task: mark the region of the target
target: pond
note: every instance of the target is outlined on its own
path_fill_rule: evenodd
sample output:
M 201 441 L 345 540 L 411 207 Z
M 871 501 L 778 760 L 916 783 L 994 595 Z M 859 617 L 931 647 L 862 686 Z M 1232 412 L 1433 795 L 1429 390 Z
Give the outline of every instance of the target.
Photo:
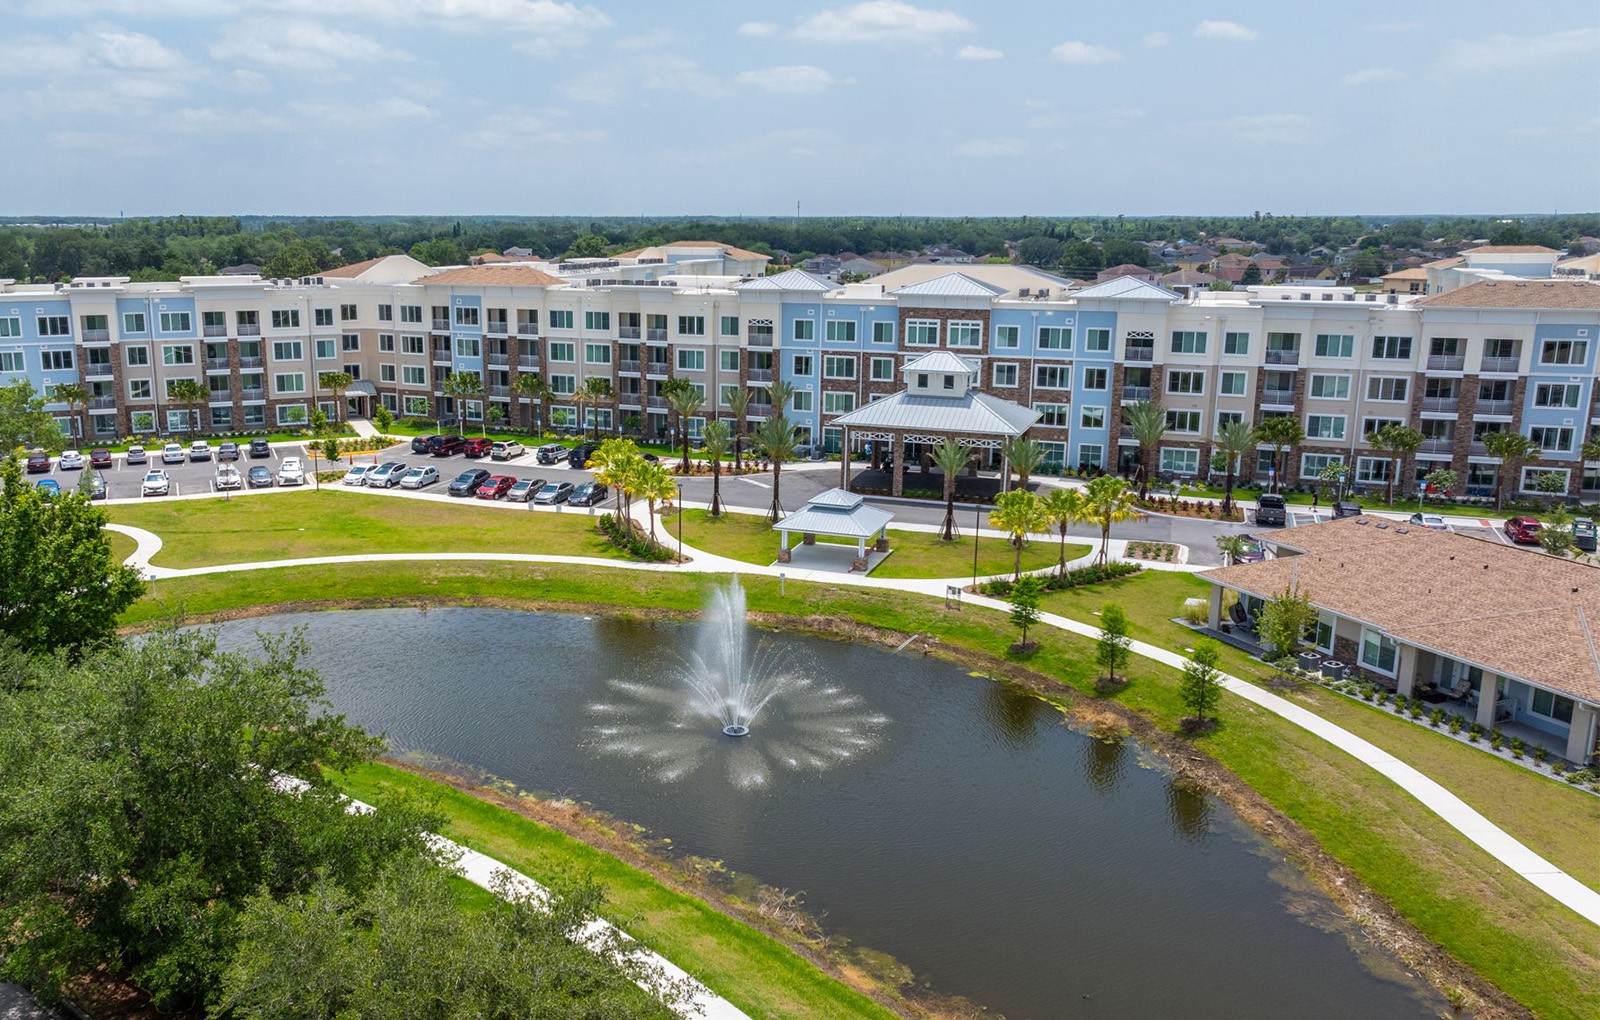
M 1131 741 L 1106 743 L 1073 731 L 1045 704 L 937 659 L 785 633 L 752 635 L 747 655 L 772 673 L 801 678 L 798 690 L 780 692 L 741 737 L 724 737 L 716 721 L 673 709 L 691 650 L 727 640 L 691 625 L 451 607 L 293 614 L 223 624 L 218 631 L 228 648 L 253 644 L 253 633 L 302 627 L 335 707 L 403 752 L 424 752 L 472 766 L 523 787 L 580 800 L 670 840 L 678 852 L 716 859 L 767 884 L 800 893 L 829 933 L 892 955 L 938 992 L 964 996 L 1014 1020 L 1066 1017 L 1141 1018 L 1178 1015 L 1253 1018 L 1435 1017 L 1443 1001 L 1359 935 L 1334 907 L 1221 801 L 1177 788 L 1154 758 Z

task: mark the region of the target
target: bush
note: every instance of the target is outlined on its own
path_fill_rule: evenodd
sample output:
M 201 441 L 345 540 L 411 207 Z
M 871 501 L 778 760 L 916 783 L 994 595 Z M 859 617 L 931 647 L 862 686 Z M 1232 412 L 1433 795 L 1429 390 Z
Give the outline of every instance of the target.
M 1537 763 L 1541 764 L 1545 763 L 1548 758 L 1550 753 L 1548 749 L 1542 746 L 1538 746 L 1532 749 L 1532 756 Z
M 1443 708 L 1435 707 L 1430 711 L 1428 716 L 1430 726 L 1437 728 L 1443 723 L 1445 714 Z
M 1480 740 L 1483 734 L 1483 727 L 1478 722 L 1474 722 L 1470 725 L 1468 733 L 1469 740 L 1473 742 Z
M 1505 737 L 1503 733 L 1497 729 L 1491 731 L 1490 736 L 1490 743 L 1492 748 L 1497 751 L 1500 750 L 1504 743 Z
M 1138 573 L 1143 568 L 1135 563 L 1118 561 L 1107 564 L 1104 568 L 1093 566 L 1078 568 L 1067 572 L 1065 576 L 1052 574 L 1042 579 L 1044 591 L 1058 591 L 1096 583 Z M 996 579 L 978 584 L 979 593 L 999 598 L 1009 597 L 1013 583 L 1010 579 Z
M 600 516 L 597 521 L 597 527 L 614 544 L 625 551 L 641 559 L 653 562 L 664 562 L 674 559 L 673 553 L 637 530 L 632 525 L 617 521 L 612 514 L 607 513 Z
M 1448 723 L 1448 729 L 1451 734 L 1459 734 L 1463 725 L 1461 716 L 1452 714 Z
M 1511 752 L 1513 757 L 1519 759 L 1523 758 L 1523 752 L 1525 747 L 1525 743 L 1521 738 L 1513 736 L 1509 741 Z
M 1203 603 L 1186 602 L 1183 608 L 1183 617 L 1186 622 L 1195 626 L 1204 626 L 1208 620 L 1208 607 Z

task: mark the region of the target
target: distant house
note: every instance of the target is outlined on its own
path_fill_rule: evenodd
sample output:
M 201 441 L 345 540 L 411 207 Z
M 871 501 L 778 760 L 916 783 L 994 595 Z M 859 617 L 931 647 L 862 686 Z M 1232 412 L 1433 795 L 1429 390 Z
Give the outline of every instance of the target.
M 935 245 L 926 249 L 924 255 L 931 262 L 939 262 L 953 264 L 971 264 L 974 260 L 974 256 L 958 248 L 941 245 Z
M 519 247 L 511 247 L 504 250 L 501 254 L 509 259 L 527 259 L 531 258 L 535 255 L 531 249 Z
M 469 263 L 473 265 L 498 264 L 516 261 L 516 259 L 490 251 L 486 251 L 469 257 Z
M 840 271 L 841 261 L 837 256 L 829 255 L 821 255 L 802 261 L 801 268 L 806 272 L 835 279 Z
M 865 257 L 884 266 L 891 271 L 909 265 L 916 257 L 915 255 L 891 251 L 877 251 L 867 253 Z
M 1248 241 L 1230 237 L 1211 238 L 1211 244 L 1218 248 L 1226 248 L 1238 251 L 1255 251 L 1260 250 L 1265 246 L 1258 242 Z
M 1181 294 L 1187 295 L 1195 291 L 1208 289 L 1218 278 L 1208 273 L 1191 270 L 1180 270 L 1162 276 L 1155 281 L 1158 285 Z
M 232 276 L 262 276 L 262 268 L 254 263 L 242 263 L 234 266 L 224 267 L 218 271 L 219 275 Z
M 1155 283 L 1160 275 L 1158 271 L 1147 267 L 1130 264 L 1124 264 L 1101 270 L 1096 277 L 1096 282 L 1102 282 L 1124 278 L 1138 279 L 1148 283 Z
M 862 275 L 868 277 L 877 276 L 887 271 L 887 267 L 880 263 L 863 257 L 859 256 L 841 261 L 839 271 L 840 275 L 847 274 Z
M 1428 271 L 1418 266 L 1394 271 L 1381 278 L 1382 292 L 1390 294 L 1425 294 Z
M 1284 280 L 1291 281 L 1333 280 L 1337 278 L 1337 272 L 1333 267 L 1319 264 L 1308 263 L 1289 265 L 1284 272 Z

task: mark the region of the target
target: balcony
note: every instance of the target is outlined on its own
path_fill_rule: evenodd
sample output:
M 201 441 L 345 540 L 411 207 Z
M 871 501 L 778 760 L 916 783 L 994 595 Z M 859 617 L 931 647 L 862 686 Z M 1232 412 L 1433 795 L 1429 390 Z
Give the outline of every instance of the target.
M 1453 438 L 1434 438 L 1425 438 L 1418 448 L 1418 452 L 1422 454 L 1453 454 L 1455 445 Z
M 1135 401 L 1148 400 L 1151 395 L 1151 387 L 1146 386 L 1124 385 L 1122 392 L 1123 394 L 1122 399 Z
M 83 343 L 98 343 L 109 342 L 111 338 L 109 329 L 83 329 L 81 332 L 81 338 Z
M 1260 392 L 1260 403 L 1284 406 L 1294 406 L 1294 389 L 1262 388 Z
M 666 397 L 656 396 L 648 396 L 645 401 L 645 406 L 654 410 L 665 410 L 669 406 Z
M 773 379 L 773 373 L 771 369 L 749 369 L 747 375 L 749 383 L 770 383 Z
M 258 336 L 262 333 L 258 323 L 244 323 L 242 322 L 237 324 L 236 332 L 238 336 Z
M 774 412 L 774 406 L 770 400 L 764 401 L 759 401 L 752 399 L 747 408 L 747 416 L 756 417 L 766 417 L 771 416 Z
M 504 399 L 510 398 L 510 387 L 507 385 L 490 385 L 483 388 L 485 395 L 491 398 Z
M 747 346 L 763 348 L 771 348 L 773 345 L 773 336 L 771 332 L 755 332 L 753 331 L 747 334 Z
M 265 400 L 265 392 L 264 388 L 244 388 L 239 391 L 240 399 L 244 401 Z
M 98 396 L 89 398 L 88 405 L 88 410 L 108 410 L 115 409 L 116 405 L 116 398 L 109 396 Z
M 508 335 L 509 331 L 508 321 L 504 320 L 491 320 L 486 323 L 486 331 L 491 334 L 500 335 Z
M 620 339 L 626 339 L 636 340 L 640 338 L 641 331 L 639 326 L 619 326 L 618 333 Z
M 110 378 L 114 375 L 111 363 L 84 363 L 82 370 L 85 379 L 99 379 Z
M 537 355 L 521 354 L 517 360 L 518 371 L 529 372 L 537 371 L 540 366 L 540 360 Z
M 645 338 L 647 342 L 656 343 L 665 343 L 667 340 L 667 330 L 664 328 L 650 328 L 645 330 Z
M 520 336 L 529 337 L 536 337 L 538 334 L 538 329 L 535 322 L 522 320 L 517 323 L 516 333 Z
M 642 362 L 638 360 L 619 360 L 617 363 L 619 373 L 628 374 L 639 374 L 642 370 Z
M 450 332 L 450 322 L 448 318 L 436 317 L 432 319 L 432 330 L 436 332 Z
M 1270 349 L 1265 352 L 1265 359 L 1267 364 L 1282 365 L 1298 365 L 1300 360 L 1300 353 L 1298 349 L 1288 350 L 1274 350 Z
M 1496 373 L 1515 374 L 1519 371 L 1520 359 L 1516 357 L 1494 357 L 1484 356 L 1481 361 L 1481 373 Z
M 1130 346 L 1126 347 L 1125 361 L 1132 362 L 1153 362 L 1153 346 Z
M 225 324 L 207 324 L 202 327 L 203 336 L 208 337 L 224 337 L 228 335 L 228 331 Z
M 1513 413 L 1513 403 L 1510 399 L 1502 400 L 1491 400 L 1479 399 L 1475 406 L 1475 414 L 1479 415 L 1511 417 Z
M 618 396 L 618 406 L 625 409 L 632 408 L 636 409 L 642 407 L 642 394 L 635 392 L 623 393 Z
M 231 367 L 228 358 L 206 358 L 204 361 L 204 366 L 207 371 L 228 371 Z
M 1423 412 L 1446 413 L 1458 413 L 1460 408 L 1460 400 L 1456 397 L 1423 397 L 1421 409 Z
M 1433 355 L 1429 354 L 1426 363 L 1426 368 L 1430 371 L 1462 371 L 1464 367 L 1465 357 L 1456 355 Z
M 670 375 L 670 363 L 663 361 L 650 361 L 646 363 L 646 374 L 650 376 L 655 376 L 666 377 Z
M 239 361 L 240 369 L 259 369 L 263 367 L 264 363 L 264 359 L 260 356 L 240 356 Z
M 453 359 L 452 348 L 448 346 L 441 347 L 437 346 L 431 349 L 431 356 L 434 363 L 451 363 Z
M 510 366 L 510 361 L 509 354 L 505 353 L 486 353 L 484 356 L 485 363 L 488 368 L 493 369 L 508 370 Z

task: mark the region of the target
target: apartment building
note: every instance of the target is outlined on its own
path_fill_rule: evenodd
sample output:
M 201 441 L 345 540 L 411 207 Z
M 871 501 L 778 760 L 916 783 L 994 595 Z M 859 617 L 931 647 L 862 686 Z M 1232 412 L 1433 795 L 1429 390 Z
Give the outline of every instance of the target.
M 1600 337 L 1600 283 L 1551 276 L 1553 251 L 1485 249 L 1435 271 L 1427 296 L 1369 293 L 1319 283 L 1179 294 L 1130 276 L 1086 287 L 1020 266 L 908 266 L 865 282 L 840 285 L 798 270 L 765 276 L 766 257 L 711 242 L 675 242 L 609 258 L 556 263 L 529 260 L 440 269 L 392 255 L 290 282 L 247 276 L 194 277 L 159 284 L 86 277 L 56 286 L 0 282 L 0 383 L 23 377 L 48 395 L 67 382 L 89 390 L 87 407 L 50 406 L 84 444 L 119 436 L 260 430 L 303 425 L 317 407 L 333 415 L 335 396 L 317 382 L 324 372 L 347 372 L 356 382 L 344 396 L 351 412 L 482 418 L 495 407 L 510 421 L 528 421 L 536 409 L 519 380 L 536 375 L 552 391 L 545 420 L 661 435 L 670 423 L 661 383 L 686 377 L 706 396 L 705 413 L 686 424 L 696 434 L 708 416 L 728 417 L 729 394 L 749 389 L 752 421 L 774 413 L 767 386 L 780 378 L 795 387 L 786 411 L 809 440 L 837 450 L 836 417 L 901 388 L 905 361 L 937 349 L 965 358 L 978 389 L 1040 411 L 1032 436 L 1045 444 L 1049 466 L 1130 470 L 1138 448 L 1120 426 L 1121 407 L 1146 398 L 1164 405 L 1170 429 L 1158 452 L 1161 470 L 1183 477 L 1207 473 L 1211 437 L 1222 422 L 1291 415 L 1308 436 L 1287 458 L 1285 483 L 1309 482 L 1332 460 L 1345 464 L 1357 486 L 1383 487 L 1395 465 L 1363 440 L 1387 422 L 1407 423 L 1427 436 L 1400 487 L 1440 466 L 1454 469 L 1469 492 L 1490 492 L 1499 466 L 1483 449 L 1486 432 L 1513 428 L 1530 436 L 1543 452 L 1509 486 L 1530 490 L 1541 474 L 1556 472 L 1571 493 L 1600 498 L 1600 464 L 1581 462 L 1580 447 L 1597 429 L 1596 342 Z M 459 372 L 478 377 L 482 399 L 453 401 L 445 381 Z M 181 379 L 200 382 L 208 399 L 195 406 L 178 400 Z M 592 377 L 607 381 L 609 398 L 579 399 Z M 1243 474 L 1266 473 L 1273 451 L 1264 448 Z

